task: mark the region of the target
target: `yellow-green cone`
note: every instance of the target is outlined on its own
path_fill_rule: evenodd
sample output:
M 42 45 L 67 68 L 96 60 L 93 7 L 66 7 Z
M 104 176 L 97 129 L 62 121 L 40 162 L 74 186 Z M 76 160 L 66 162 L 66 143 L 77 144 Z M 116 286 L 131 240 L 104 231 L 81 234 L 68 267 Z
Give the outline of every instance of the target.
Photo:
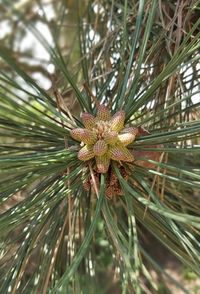
M 96 133 L 92 131 L 87 129 L 77 128 L 70 131 L 70 133 L 71 137 L 75 139 L 76 140 L 83 142 L 86 144 L 91 145 L 89 144 L 94 144 L 96 142 L 97 138 Z
M 109 170 L 110 160 L 113 160 L 123 162 L 133 162 L 134 158 L 132 154 L 126 147 L 134 141 L 136 136 L 138 135 L 139 129 L 131 127 L 124 128 L 125 118 L 125 112 L 121 110 L 116 113 L 111 117 L 111 113 L 108 108 L 104 105 L 99 105 L 97 108 L 97 113 L 96 117 L 89 113 L 82 113 L 82 121 L 85 128 L 76 128 L 70 132 L 72 138 L 83 143 L 81 143 L 82 147 L 84 142 L 85 146 L 81 148 L 78 154 L 78 158 L 83 161 L 89 160 L 93 158 L 97 161 L 96 162 L 97 173 L 105 173 Z
M 98 120 L 107 121 L 111 118 L 111 114 L 107 107 L 105 105 L 101 105 L 98 107 L 97 114 L 97 118 Z
M 98 173 L 106 173 L 108 170 L 110 163 L 110 158 L 106 155 L 108 154 L 106 154 L 102 156 L 98 156 L 94 157 L 96 158 L 97 169 Z
M 118 112 L 114 114 L 110 121 L 111 130 L 119 132 L 120 131 L 123 129 L 125 120 L 125 112 L 123 111 L 118 111 Z
M 94 157 L 94 153 L 91 146 L 86 145 L 80 149 L 78 153 L 78 159 L 84 161 L 86 161 L 92 159 Z
M 81 117 L 82 119 L 83 125 L 84 125 L 86 129 L 91 129 L 95 127 L 96 120 L 94 116 L 89 113 L 83 113 Z
M 120 146 L 111 146 L 109 150 L 110 158 L 114 160 L 118 161 L 133 162 L 134 160 L 134 158 L 132 154 L 126 147 Z
M 95 144 L 93 148 L 93 151 L 96 156 L 101 156 L 105 154 L 107 152 L 108 146 L 104 140 L 98 140 Z
M 107 144 L 111 144 L 111 145 L 115 144 L 118 140 L 118 133 L 115 131 L 110 131 L 106 133 L 105 132 L 104 139 L 105 140 Z
M 135 139 L 135 135 L 134 135 L 130 133 L 123 133 L 125 134 L 120 134 L 119 133 L 118 138 L 120 142 L 123 146 L 126 146 L 133 142 Z

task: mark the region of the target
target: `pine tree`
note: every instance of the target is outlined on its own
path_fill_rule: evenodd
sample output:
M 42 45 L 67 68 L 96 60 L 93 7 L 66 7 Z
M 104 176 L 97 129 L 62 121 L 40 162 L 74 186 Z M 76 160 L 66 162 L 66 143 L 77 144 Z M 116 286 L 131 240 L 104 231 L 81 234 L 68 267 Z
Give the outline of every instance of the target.
M 1 243 L 1 293 L 118 293 L 163 293 L 171 282 L 184 293 L 189 293 L 168 274 L 152 252 L 152 244 L 156 244 L 156 252 L 163 248 L 196 274 L 200 275 L 200 246 L 199 242 L 200 226 L 199 181 L 200 177 L 199 142 L 200 130 L 199 73 L 200 21 L 198 17 L 199 1 L 143 1 L 112 0 L 82 1 L 34 1 L 16 1 L 3 0 L 0 8 L 3 20 L 7 19 L 12 30 L 2 41 L 0 47 L 1 66 L 0 73 L 0 156 L 1 216 L 0 221 Z M 49 64 L 42 62 L 34 65 L 34 51 L 24 52 L 17 47 L 27 32 L 36 38 L 50 56 Z M 47 90 L 34 76 L 36 71 L 51 82 L 51 88 Z M 51 31 L 51 40 L 36 26 L 40 21 Z M 48 4 L 52 7 L 54 18 L 49 18 Z M 48 64 L 53 65 L 54 73 L 48 72 Z M 157 279 L 151 272 L 157 272 Z

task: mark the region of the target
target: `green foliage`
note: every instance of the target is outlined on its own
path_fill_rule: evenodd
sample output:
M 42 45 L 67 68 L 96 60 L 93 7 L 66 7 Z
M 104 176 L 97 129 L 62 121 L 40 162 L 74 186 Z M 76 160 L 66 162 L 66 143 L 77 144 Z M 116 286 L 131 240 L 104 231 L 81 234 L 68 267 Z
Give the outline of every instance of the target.
M 1 215 L 0 222 L 1 254 L 0 289 L 2 293 L 114 293 L 117 288 L 122 293 L 169 293 L 167 284 L 172 283 L 184 293 L 189 293 L 165 269 L 162 264 L 152 253 L 151 239 L 156 238 L 156 251 L 164 247 L 194 273 L 200 276 L 200 204 L 199 200 L 200 178 L 200 148 L 199 55 L 200 39 L 198 13 L 199 1 L 180 1 L 179 6 L 172 1 L 124 1 L 118 0 L 78 1 L 52 1 L 55 18 L 48 21 L 48 13 L 45 9 L 46 1 L 20 1 L 16 3 L 6 0 L 1 3 L 0 13 L 17 27 L 10 34 L 9 39 L 30 32 L 50 56 L 49 64 L 54 64 L 55 70 L 53 74 L 47 72 L 44 63 L 40 65 L 51 83 L 51 87 L 48 91 L 34 77 L 30 63 L 34 58 L 34 51 L 30 53 L 26 68 L 15 47 L 10 46 L 5 37 L 0 47 L 1 67 L 0 74 L 0 180 L 1 192 L 0 203 Z M 81 125 L 80 115 L 82 111 L 88 111 L 95 115 L 96 109 L 93 96 L 101 103 L 109 105 L 112 112 L 122 109 L 126 111 L 126 125 L 146 128 L 131 146 L 136 161 L 130 165 L 125 165 L 129 176 L 127 181 L 123 176 L 118 165 L 113 161 L 112 167 L 123 191 L 123 196 L 117 196 L 109 200 L 104 196 L 109 175 L 101 175 L 99 188 L 96 184 L 91 163 L 85 174 L 87 164 L 78 160 L 77 155 L 79 144 L 69 136 L 70 130 Z M 39 20 L 49 27 L 52 37 L 51 43 L 37 27 L 38 6 L 40 10 Z M 87 191 L 83 188 L 84 176 L 93 175 L 92 187 Z M 153 269 L 157 274 L 157 279 L 152 273 Z

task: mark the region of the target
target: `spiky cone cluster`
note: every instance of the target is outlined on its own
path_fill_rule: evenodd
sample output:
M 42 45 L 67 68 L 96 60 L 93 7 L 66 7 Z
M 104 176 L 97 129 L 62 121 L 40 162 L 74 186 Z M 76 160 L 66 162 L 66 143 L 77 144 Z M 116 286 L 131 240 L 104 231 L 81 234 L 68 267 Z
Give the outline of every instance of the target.
M 108 199 L 112 199 L 117 196 L 122 196 L 123 194 L 122 188 L 116 175 L 112 169 L 113 168 L 109 168 L 108 175 L 106 180 L 106 184 L 105 195 Z M 86 178 L 85 177 L 85 173 L 84 175 L 83 186 L 86 191 L 89 191 L 90 189 L 94 190 L 94 187 L 93 178 L 90 176 Z M 120 172 L 125 181 L 128 181 L 129 175 L 126 170 L 123 166 L 118 166 Z M 93 171 L 96 185 L 99 190 L 100 182 L 100 175 L 97 171 Z M 85 170 L 84 173 L 86 172 Z
M 111 160 L 122 162 L 133 162 L 134 158 L 133 154 L 128 150 L 127 146 L 134 141 L 138 131 L 137 128 L 130 127 L 126 128 L 124 127 L 125 119 L 125 111 L 118 111 L 112 117 L 110 112 L 106 106 L 100 105 L 97 110 L 97 114 L 95 118 L 91 113 L 82 113 L 82 121 L 85 128 L 78 128 L 71 130 L 70 134 L 72 138 L 82 143 L 83 147 L 79 150 L 78 155 L 79 160 L 84 161 L 95 159 L 98 173 L 106 173 L 109 168 Z

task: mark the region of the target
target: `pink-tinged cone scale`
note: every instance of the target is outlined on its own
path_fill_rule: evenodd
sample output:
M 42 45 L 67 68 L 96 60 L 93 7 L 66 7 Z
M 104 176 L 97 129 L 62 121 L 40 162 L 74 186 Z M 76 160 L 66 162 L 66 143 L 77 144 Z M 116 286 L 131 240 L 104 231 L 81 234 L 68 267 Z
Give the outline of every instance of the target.
M 70 131 L 70 134 L 73 139 L 74 137 L 74 139 L 89 145 L 92 144 L 94 144 L 96 141 L 97 137 L 95 133 L 95 132 L 92 131 L 87 129 L 77 128 L 78 129 L 74 129 Z
M 121 132 L 122 133 L 130 133 L 136 136 L 139 134 L 139 129 L 138 128 L 130 127 L 126 127 L 128 128 L 124 128 Z
M 94 157 L 94 153 L 91 147 L 87 145 L 86 145 L 80 149 L 78 153 L 78 159 L 83 161 L 87 161 L 93 158 Z
M 123 147 L 119 146 L 113 146 L 109 149 L 110 157 L 110 158 L 116 161 L 117 161 L 133 162 L 134 160 L 134 158 L 132 154 L 127 148 L 122 146 Z
M 86 129 L 91 129 L 95 127 L 96 120 L 94 116 L 89 113 L 83 113 L 81 117 L 82 119 L 83 125 L 84 125 Z
M 111 130 L 119 132 L 120 131 L 123 129 L 125 120 L 125 112 L 123 111 L 117 111 L 119 112 L 115 113 L 110 121 Z
M 120 134 L 119 133 L 118 138 L 120 142 L 123 146 L 126 146 L 133 142 L 135 139 L 135 135 L 134 135 L 130 133 L 123 133 L 125 134 Z
M 108 150 L 108 146 L 104 140 L 98 140 L 95 144 L 93 148 L 93 151 L 96 156 L 100 156 L 104 155 L 107 151 Z
M 111 114 L 107 107 L 105 105 L 101 105 L 98 107 L 97 114 L 97 118 L 98 120 L 107 121 L 111 118 Z
M 110 158 L 106 155 L 108 154 L 106 154 L 102 156 L 98 156 L 94 157 L 96 158 L 96 161 L 98 173 L 106 173 L 108 170 L 110 163 Z

